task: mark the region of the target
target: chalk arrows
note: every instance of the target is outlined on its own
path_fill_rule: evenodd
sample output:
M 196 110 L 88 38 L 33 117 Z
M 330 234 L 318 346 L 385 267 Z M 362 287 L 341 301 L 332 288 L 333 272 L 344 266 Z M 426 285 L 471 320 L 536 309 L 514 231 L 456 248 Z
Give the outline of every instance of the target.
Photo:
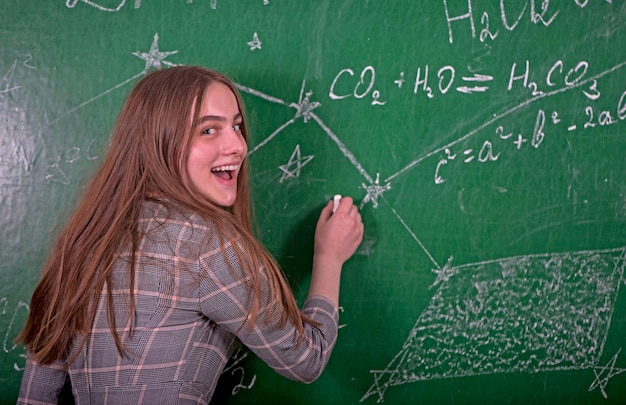
M 470 94 L 478 92 L 485 92 L 490 88 L 487 86 L 476 85 L 472 86 L 461 86 L 456 88 L 457 91 L 466 94 Z M 467 76 L 462 78 L 463 81 L 468 82 L 487 82 L 493 80 L 493 76 L 487 75 L 475 74 L 472 76 Z

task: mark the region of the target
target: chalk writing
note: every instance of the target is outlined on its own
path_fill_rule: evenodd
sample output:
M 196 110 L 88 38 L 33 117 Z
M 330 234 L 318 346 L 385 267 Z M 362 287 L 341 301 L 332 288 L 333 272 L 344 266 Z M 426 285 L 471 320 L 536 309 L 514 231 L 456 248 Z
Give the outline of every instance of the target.
M 56 156 L 54 162 L 47 165 L 45 178 L 46 182 L 52 182 L 67 185 L 73 183 L 70 179 L 69 170 L 72 165 L 83 157 L 90 161 L 98 159 L 98 155 L 93 151 L 96 139 L 92 139 L 87 146 L 87 150 L 84 154 L 79 147 L 75 146 L 66 149 L 63 153 Z
M 254 385 L 256 381 L 256 374 L 253 375 L 249 383 L 244 383 L 245 375 L 245 371 L 244 367 L 239 365 L 248 357 L 249 352 L 244 348 L 239 347 L 236 351 L 231 357 L 222 372 L 222 375 L 226 374 L 230 372 L 231 376 L 235 376 L 235 374 L 239 374 L 240 376 L 239 382 L 235 385 L 231 391 L 232 395 L 236 395 L 243 389 L 251 389 Z
M 103 6 L 100 2 L 96 2 L 88 0 L 66 0 L 66 6 L 69 8 L 74 8 L 79 1 L 87 5 L 95 8 L 101 11 L 111 12 L 115 12 L 120 10 L 125 4 L 127 0 L 121 0 L 119 4 L 115 5 L 112 7 Z M 141 0 L 136 0 L 135 6 L 138 8 Z
M 17 331 L 14 328 L 17 317 L 26 316 L 29 310 L 29 305 L 19 300 L 18 302 L 10 315 L 9 323 L 6 323 L 6 329 L 4 335 L 2 348 L 5 353 L 9 353 L 19 348 L 21 352 L 19 355 L 25 362 L 26 356 L 26 352 L 23 346 L 12 344 L 13 341 L 17 335 Z M 0 301 L 0 306 L 1 310 L 0 315 L 3 319 L 7 312 L 9 302 L 7 298 L 2 298 Z M 13 367 L 15 371 L 22 371 L 25 363 L 18 364 L 14 362 Z
M 558 88 L 553 90 L 542 92 L 531 97 L 527 100 L 517 105 L 510 108 L 502 113 L 496 114 L 492 117 L 476 128 L 470 131 L 456 140 L 433 150 L 414 160 L 398 171 L 385 179 L 386 183 L 407 172 L 409 170 L 415 167 L 424 160 L 433 156 L 453 149 L 453 147 L 475 135 L 485 128 L 507 116 L 512 114 L 540 100 L 565 92 L 581 88 L 586 88 L 596 82 L 603 77 L 608 75 L 626 66 L 626 62 L 622 62 L 610 68 L 584 80 L 580 79 L 570 82 L 564 87 Z M 534 142 L 540 143 L 539 139 L 542 135 L 542 120 L 539 116 L 534 136 L 537 138 Z M 617 109 L 617 115 L 621 116 L 625 115 L 626 107 L 624 107 L 625 97 L 623 96 L 620 100 Z M 436 173 L 445 164 L 440 161 L 437 165 Z M 441 184 L 441 180 L 437 181 L 437 174 L 435 177 L 435 183 Z
M 539 148 L 546 136 L 546 121 L 555 127 L 562 122 L 561 117 L 558 111 L 551 111 L 549 120 L 546 115 L 546 112 L 540 109 L 537 113 L 532 136 L 526 137 L 521 133 L 514 134 L 505 130 L 503 125 L 496 126 L 495 132 L 500 140 L 510 140 L 515 146 L 515 150 L 521 150 L 526 143 L 530 141 L 529 145 L 535 148 Z M 585 120 L 581 128 L 588 129 L 598 126 L 606 126 L 616 124 L 626 119 L 626 90 L 616 103 L 615 107 L 611 109 L 605 109 L 598 111 L 591 106 L 586 106 L 584 110 Z M 491 142 L 487 139 L 483 144 L 478 153 L 474 155 L 474 150 L 469 148 L 462 151 L 464 156 L 463 163 L 469 163 L 476 158 L 478 162 L 482 163 L 498 160 L 500 153 L 494 153 L 493 146 Z M 453 145 L 444 149 L 446 157 L 439 160 L 435 168 L 434 179 L 434 184 L 441 184 L 446 181 L 442 174 L 445 165 L 456 158 L 456 154 L 452 154 Z M 572 132 L 579 128 L 578 124 L 572 123 L 567 126 L 567 132 Z
M 598 88 L 597 78 L 585 79 L 589 71 L 589 62 L 581 61 L 565 70 L 563 60 L 556 60 L 547 71 L 544 82 L 534 81 L 530 79 L 532 72 L 528 59 L 521 67 L 516 61 L 512 63 L 508 78 L 507 91 L 513 91 L 521 84 L 523 89 L 529 90 L 532 97 L 543 96 L 548 91 L 559 85 L 564 88 L 579 87 L 584 95 L 591 100 L 597 100 L 601 94 Z M 428 99 L 447 94 L 452 89 L 459 93 L 471 95 L 484 93 L 490 90 L 490 84 L 494 79 L 494 75 L 485 73 L 465 72 L 459 77 L 459 69 L 451 65 L 446 65 L 439 67 L 433 77 L 433 68 L 427 64 L 417 67 L 413 84 L 413 93 L 417 95 L 424 94 Z M 342 69 L 335 77 L 330 85 L 329 96 L 330 100 L 341 100 L 352 97 L 360 99 L 371 93 L 374 100 L 371 105 L 385 105 L 380 100 L 380 92 L 373 89 L 376 79 L 376 71 L 374 67 L 368 65 L 361 73 L 352 90 L 344 84 L 349 83 L 346 79 L 355 75 L 351 69 Z M 405 71 L 401 71 L 397 79 L 393 80 L 398 89 L 402 88 L 406 82 Z M 579 86 L 580 82 L 584 82 L 584 86 Z
M 13 76 L 15 72 L 15 69 L 17 65 L 17 60 L 14 60 L 9 69 L 4 75 L 0 81 L 0 95 L 11 92 L 20 88 L 22 86 L 13 84 Z
M 79 2 L 91 7 L 95 8 L 97 10 L 111 13 L 120 11 L 126 4 L 126 0 L 118 0 L 117 4 L 115 1 L 111 2 L 104 0 L 93 1 L 91 0 L 65 0 L 66 7 L 71 8 L 75 8 Z M 142 0 L 133 0 L 132 4 L 134 9 L 142 8 L 141 7 Z M 209 7 L 213 10 L 217 10 L 217 0 L 209 0 Z M 262 0 L 262 5 L 270 5 L 269 0 Z M 186 3 L 189 4 L 193 3 L 193 0 L 185 0 Z
M 31 60 L 33 59 L 32 55 L 28 54 L 26 54 L 23 62 L 22 63 L 23 66 L 29 69 L 37 70 L 37 67 L 30 65 Z
M 555 7 L 562 6 L 562 2 L 553 4 L 548 0 L 542 0 L 538 9 L 536 0 L 529 0 L 521 2 L 508 2 L 504 0 L 499 0 L 499 21 L 504 29 L 510 32 L 515 30 L 523 19 L 527 18 L 532 24 L 548 27 L 553 23 L 561 11 Z M 444 14 L 448 30 L 448 39 L 450 44 L 454 43 L 453 24 L 456 30 L 469 25 L 469 30 L 472 38 L 476 38 L 475 16 L 480 13 L 480 21 L 482 25 L 478 37 L 481 42 L 492 41 L 498 37 L 498 30 L 493 28 L 488 12 L 479 12 L 474 9 L 472 0 L 443 0 Z M 585 8 L 589 0 L 574 0 L 574 4 L 580 8 Z M 606 3 L 612 3 L 612 0 L 605 0 Z
M 529 61 L 526 61 L 523 73 L 519 74 L 517 63 L 513 63 L 511 68 L 507 90 L 511 90 L 515 82 L 521 80 L 524 88 L 531 89 L 531 96 L 539 96 L 545 94 L 545 91 L 540 89 L 536 82 L 529 82 Z M 577 85 L 585 77 L 588 72 L 589 64 L 587 61 L 581 61 L 575 66 L 569 69 L 564 76 L 562 75 L 560 79 L 562 79 L 564 87 L 569 87 Z M 546 74 L 545 84 L 549 87 L 553 87 L 558 84 L 553 81 L 553 77 L 556 72 L 563 73 L 563 62 L 560 60 L 553 64 Z M 582 88 L 582 91 L 589 99 L 594 100 L 600 97 L 600 93 L 597 88 L 597 81 L 594 79 L 589 79 L 587 86 Z
M 348 326 L 347 324 L 338 324 L 338 329 L 340 329 L 344 328 Z M 344 311 L 344 307 L 343 306 L 339 306 L 338 308 L 338 312 L 341 313 L 345 312 Z
M 343 69 L 336 75 L 330 87 L 329 96 L 332 100 L 339 100 L 351 97 L 360 99 L 365 97 L 371 93 L 372 100 L 371 105 L 384 105 L 386 102 L 380 100 L 380 91 L 373 89 L 375 82 L 375 69 L 371 66 L 366 66 L 360 73 L 359 78 L 351 92 L 337 94 L 335 88 L 340 79 L 346 74 L 350 77 L 354 76 L 354 71 L 351 69 Z
M 235 385 L 231 392 L 233 396 L 237 394 L 242 389 L 251 389 L 256 381 L 256 375 L 253 376 L 249 384 L 244 386 L 243 381 L 245 377 L 245 371 L 242 367 L 238 367 L 234 369 L 233 369 L 231 373 L 231 375 L 233 375 L 238 372 L 240 373 L 241 377 L 241 379 L 239 383 Z

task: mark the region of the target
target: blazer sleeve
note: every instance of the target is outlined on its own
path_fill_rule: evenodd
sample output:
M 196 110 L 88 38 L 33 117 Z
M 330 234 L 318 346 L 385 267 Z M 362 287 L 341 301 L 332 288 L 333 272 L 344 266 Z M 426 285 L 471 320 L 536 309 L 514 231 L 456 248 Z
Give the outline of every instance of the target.
M 255 324 L 244 323 L 251 297 L 252 291 L 238 261 L 234 250 L 240 247 L 227 245 L 225 254 L 219 249 L 201 258 L 200 263 L 203 273 L 199 285 L 201 310 L 208 318 L 237 336 L 239 340 L 280 375 L 299 382 L 310 383 L 317 379 L 326 366 L 336 342 L 338 331 L 338 310 L 331 301 L 323 297 L 311 297 L 304 303 L 302 312 L 320 325 L 316 327 L 305 322 L 303 337 L 299 343 L 296 327 L 290 321 L 281 326 L 280 315 L 285 309 L 281 303 L 268 296 L 268 281 L 265 269 L 259 269 L 261 282 L 261 298 L 259 314 Z
M 67 373 L 64 369 L 61 361 L 48 365 L 42 365 L 29 358 L 26 363 L 21 383 L 17 404 L 34 404 L 41 405 L 52 404 L 57 405 L 60 393 L 64 385 Z

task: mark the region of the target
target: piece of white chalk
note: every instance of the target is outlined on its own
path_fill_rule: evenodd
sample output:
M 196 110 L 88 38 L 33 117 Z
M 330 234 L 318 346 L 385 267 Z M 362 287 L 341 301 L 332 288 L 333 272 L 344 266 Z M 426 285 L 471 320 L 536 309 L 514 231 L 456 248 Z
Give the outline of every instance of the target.
M 339 205 L 340 200 L 342 197 L 342 196 L 338 194 L 333 197 L 333 211 L 331 212 L 335 213 Z

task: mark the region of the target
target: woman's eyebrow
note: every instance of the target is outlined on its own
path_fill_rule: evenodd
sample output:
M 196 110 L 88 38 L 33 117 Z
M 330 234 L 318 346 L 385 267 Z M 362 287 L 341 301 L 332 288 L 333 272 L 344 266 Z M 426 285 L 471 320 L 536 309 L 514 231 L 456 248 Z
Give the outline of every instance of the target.
M 198 123 L 200 124 L 204 123 L 208 121 L 218 121 L 223 122 L 221 121 L 226 121 L 226 118 L 222 116 L 212 115 L 207 115 L 199 118 Z
M 207 115 L 199 118 L 198 123 L 199 124 L 206 123 L 204 122 L 211 121 L 226 122 L 227 118 L 223 116 L 215 115 Z M 233 121 L 238 119 L 242 117 L 242 113 L 238 113 L 233 117 Z

